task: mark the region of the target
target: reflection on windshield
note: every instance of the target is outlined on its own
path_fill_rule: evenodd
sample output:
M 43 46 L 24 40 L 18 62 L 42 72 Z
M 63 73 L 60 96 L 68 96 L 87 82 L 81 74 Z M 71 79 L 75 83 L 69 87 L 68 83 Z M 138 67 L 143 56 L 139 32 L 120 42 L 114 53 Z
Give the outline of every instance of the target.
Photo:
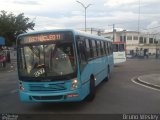
M 113 52 L 118 52 L 118 44 L 112 44 L 113 48 Z
M 32 45 L 25 46 L 20 48 L 20 54 L 19 59 L 20 63 L 19 68 L 20 66 L 20 72 L 21 76 L 32 77 L 47 77 L 58 76 L 67 75 L 72 73 L 75 72 L 75 59 L 73 49 L 73 45 L 70 43 L 67 43 L 63 44 L 56 44 L 40 45 L 30 46 Z
M 112 44 L 113 48 L 113 52 L 121 52 L 125 50 L 124 45 L 125 44 Z

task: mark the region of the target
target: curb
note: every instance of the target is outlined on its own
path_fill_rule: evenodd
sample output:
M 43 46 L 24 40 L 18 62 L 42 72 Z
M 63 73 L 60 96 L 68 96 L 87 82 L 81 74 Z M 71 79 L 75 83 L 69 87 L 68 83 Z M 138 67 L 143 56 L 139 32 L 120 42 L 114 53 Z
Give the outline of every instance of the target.
M 153 84 L 145 81 L 140 78 L 141 77 L 140 75 L 137 79 L 137 81 L 141 83 L 150 87 L 152 87 L 156 89 L 159 89 L 160 91 L 160 86 L 158 85 Z

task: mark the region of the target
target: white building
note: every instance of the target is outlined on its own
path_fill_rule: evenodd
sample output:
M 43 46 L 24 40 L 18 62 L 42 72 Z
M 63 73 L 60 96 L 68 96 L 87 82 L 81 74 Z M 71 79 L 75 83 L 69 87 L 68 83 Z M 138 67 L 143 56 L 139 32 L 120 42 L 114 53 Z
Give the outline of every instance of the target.
M 126 42 L 126 48 L 127 54 L 130 54 L 136 51 L 137 50 L 141 50 L 148 49 L 148 51 L 150 54 L 154 54 L 156 53 L 156 49 L 159 49 L 160 51 L 160 34 L 155 34 L 145 33 L 141 33 L 134 31 L 128 31 L 125 30 L 121 31 L 114 31 L 114 35 L 113 36 L 113 32 L 105 32 L 101 34 L 102 36 L 113 39 L 114 38 L 113 42 L 114 41 L 121 41 Z

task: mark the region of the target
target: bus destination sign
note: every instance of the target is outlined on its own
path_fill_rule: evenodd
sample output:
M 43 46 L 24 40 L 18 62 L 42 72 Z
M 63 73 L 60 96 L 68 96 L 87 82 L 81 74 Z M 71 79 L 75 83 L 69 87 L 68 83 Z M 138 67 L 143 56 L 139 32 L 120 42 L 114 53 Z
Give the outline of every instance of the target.
M 23 44 L 28 43 L 42 42 L 54 41 L 58 40 L 62 40 L 63 39 L 63 35 L 62 34 L 58 34 L 57 32 L 57 34 L 53 33 L 51 34 L 40 35 L 28 36 L 24 37 L 24 39 Z

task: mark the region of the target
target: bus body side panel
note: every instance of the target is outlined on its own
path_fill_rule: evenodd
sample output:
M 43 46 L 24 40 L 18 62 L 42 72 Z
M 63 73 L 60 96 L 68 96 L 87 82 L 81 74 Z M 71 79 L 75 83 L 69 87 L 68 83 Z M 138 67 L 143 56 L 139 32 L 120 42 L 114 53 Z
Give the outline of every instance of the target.
M 88 62 L 88 63 L 82 71 L 81 74 L 82 89 L 82 93 L 84 98 L 88 95 L 90 91 L 89 86 L 90 88 L 90 78 L 92 74 L 96 79 L 95 82 L 96 87 L 102 80 L 104 80 L 105 77 L 107 77 L 107 70 L 108 58 L 105 56 L 101 58 L 97 58 Z
M 105 57 L 99 58 L 94 62 L 98 62 L 98 64 L 95 64 L 94 68 L 96 75 L 96 87 L 103 79 L 104 81 L 105 77 L 107 77 L 107 62 L 108 64 L 107 60 L 108 62 L 106 55 Z

